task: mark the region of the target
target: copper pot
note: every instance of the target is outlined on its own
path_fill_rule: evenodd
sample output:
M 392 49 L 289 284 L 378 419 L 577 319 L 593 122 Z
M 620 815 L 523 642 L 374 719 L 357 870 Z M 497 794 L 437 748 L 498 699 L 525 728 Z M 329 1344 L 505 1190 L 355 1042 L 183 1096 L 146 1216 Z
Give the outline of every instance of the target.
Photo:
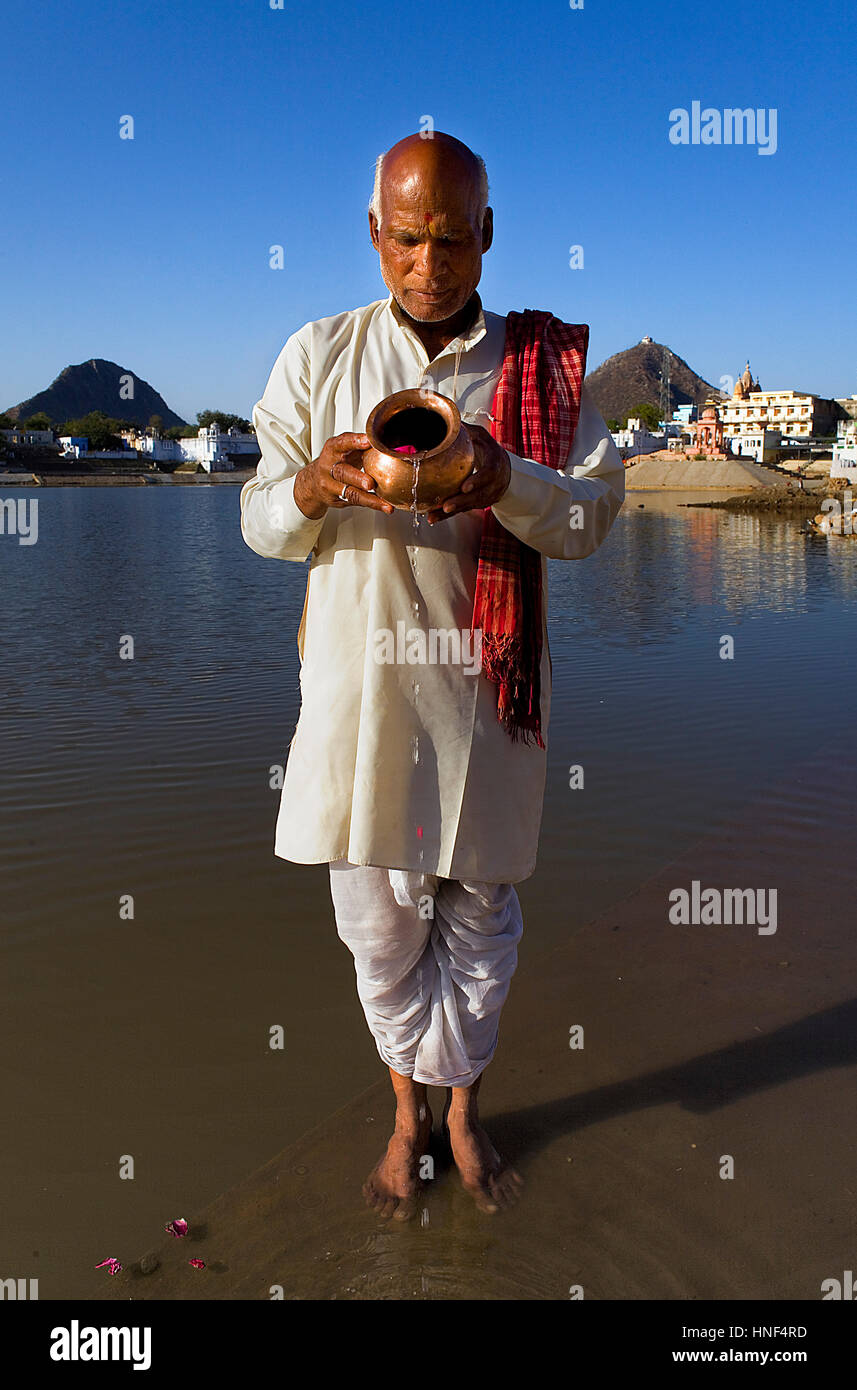
M 394 393 L 380 402 L 369 415 L 365 430 L 372 446 L 363 454 L 362 469 L 375 480 L 378 495 L 402 509 L 426 511 L 459 491 L 462 482 L 472 469 L 475 455 L 471 436 L 462 422 L 458 408 L 450 398 L 418 387 Z M 403 447 L 408 452 L 396 452 Z

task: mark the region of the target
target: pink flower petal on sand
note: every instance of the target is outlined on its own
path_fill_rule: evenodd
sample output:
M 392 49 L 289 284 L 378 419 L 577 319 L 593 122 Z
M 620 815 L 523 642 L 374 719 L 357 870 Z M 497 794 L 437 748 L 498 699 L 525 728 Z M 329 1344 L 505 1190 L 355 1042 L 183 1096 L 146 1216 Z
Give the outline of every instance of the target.
M 205 1268 L 205 1263 L 202 1259 L 194 1258 L 189 1260 L 189 1264 L 195 1268 L 201 1269 Z
M 99 1268 L 107 1266 L 111 1275 L 114 1275 L 121 1271 L 122 1267 L 121 1263 L 114 1257 L 109 1257 L 94 1267 Z
M 188 1230 L 188 1224 L 186 1220 L 182 1218 L 178 1218 L 165 1225 L 165 1231 L 175 1237 L 180 1238 L 186 1235 Z

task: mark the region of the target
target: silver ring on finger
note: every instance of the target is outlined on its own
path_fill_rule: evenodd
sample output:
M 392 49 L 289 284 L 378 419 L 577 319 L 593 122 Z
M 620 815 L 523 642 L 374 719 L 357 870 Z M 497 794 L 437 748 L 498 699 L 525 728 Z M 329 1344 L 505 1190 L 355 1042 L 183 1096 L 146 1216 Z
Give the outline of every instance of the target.
M 339 495 L 339 500 L 347 501 L 346 494 L 347 486 L 345 483 Z

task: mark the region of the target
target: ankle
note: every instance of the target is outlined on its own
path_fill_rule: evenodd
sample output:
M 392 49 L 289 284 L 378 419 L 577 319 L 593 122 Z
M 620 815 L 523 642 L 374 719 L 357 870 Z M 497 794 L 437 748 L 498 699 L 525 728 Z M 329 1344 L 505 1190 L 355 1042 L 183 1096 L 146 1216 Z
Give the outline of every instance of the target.
M 446 1122 L 449 1127 L 472 1128 L 478 1124 L 478 1110 L 476 1104 L 472 1102 L 461 1102 L 457 1104 L 453 1100 L 446 1113 Z
M 416 1107 L 407 1106 L 398 1108 L 395 1117 L 395 1133 L 401 1137 L 408 1139 L 418 1137 L 431 1123 L 431 1117 L 428 1108 L 424 1103 Z
M 447 1124 L 460 1128 L 476 1128 L 479 1122 L 478 1101 L 482 1078 L 481 1074 L 470 1086 L 448 1088 L 446 1120 Z

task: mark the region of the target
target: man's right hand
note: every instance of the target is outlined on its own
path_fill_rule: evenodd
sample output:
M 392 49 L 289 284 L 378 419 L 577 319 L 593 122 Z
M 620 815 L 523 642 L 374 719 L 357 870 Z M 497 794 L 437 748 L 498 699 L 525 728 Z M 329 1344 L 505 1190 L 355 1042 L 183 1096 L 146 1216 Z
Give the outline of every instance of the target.
M 329 507 L 340 508 L 351 505 L 365 506 L 391 514 L 395 510 L 392 504 L 381 499 L 375 492 L 376 482 L 361 469 L 360 462 L 362 453 L 371 446 L 366 434 L 344 433 L 327 439 L 318 458 L 299 470 L 295 478 L 294 499 L 297 506 L 310 519 L 321 519 Z

